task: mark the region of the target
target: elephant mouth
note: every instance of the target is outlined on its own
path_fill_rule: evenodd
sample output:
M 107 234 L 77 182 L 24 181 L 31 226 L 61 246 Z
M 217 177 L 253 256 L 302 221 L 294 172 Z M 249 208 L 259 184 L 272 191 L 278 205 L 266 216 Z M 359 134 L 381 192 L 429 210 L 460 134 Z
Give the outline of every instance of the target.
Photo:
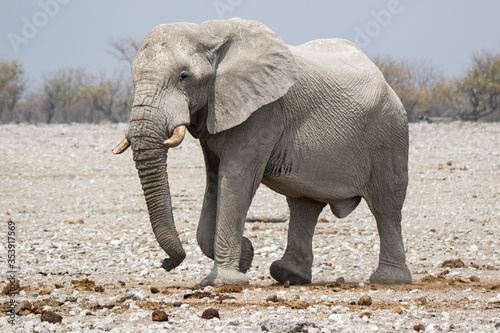
M 180 126 L 176 127 L 171 137 L 163 142 L 163 146 L 168 149 L 177 147 L 181 144 L 185 136 L 186 128 L 185 124 Z M 114 155 L 120 154 L 127 150 L 131 145 L 128 139 L 124 138 L 112 151 Z

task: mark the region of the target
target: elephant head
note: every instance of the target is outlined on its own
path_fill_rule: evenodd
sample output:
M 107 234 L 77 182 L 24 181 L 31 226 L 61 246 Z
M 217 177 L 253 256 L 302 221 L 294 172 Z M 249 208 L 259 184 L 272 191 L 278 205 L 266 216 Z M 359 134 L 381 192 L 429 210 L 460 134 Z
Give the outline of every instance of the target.
M 161 25 L 153 29 L 146 37 L 132 65 L 132 73 L 135 90 L 135 96 L 126 137 L 114 150 L 114 154 L 124 152 L 130 145 L 143 189 L 153 230 L 160 245 L 171 258 L 164 261 L 163 267 L 169 270 L 180 264 L 186 255 L 177 234 L 174 222 L 166 166 L 167 149 L 180 145 L 187 127 L 195 136 L 201 130 L 207 136 L 219 133 L 243 123 L 253 112 L 283 96 L 293 84 L 295 79 L 295 63 L 291 52 L 279 37 L 261 23 L 239 19 L 209 21 L 200 25 L 185 23 Z

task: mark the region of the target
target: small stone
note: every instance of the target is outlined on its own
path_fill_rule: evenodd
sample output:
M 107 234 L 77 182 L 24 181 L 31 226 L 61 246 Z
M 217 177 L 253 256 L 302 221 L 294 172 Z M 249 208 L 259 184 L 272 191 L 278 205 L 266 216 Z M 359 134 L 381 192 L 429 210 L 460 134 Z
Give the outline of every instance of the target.
M 392 310 L 391 312 L 394 313 L 398 314 L 402 314 L 403 313 L 403 309 L 401 307 L 397 306 L 395 306 Z
M 471 282 L 480 282 L 480 278 L 476 276 L 472 275 L 474 276 L 470 276 L 469 279 Z
M 25 300 L 17 304 L 15 308 L 15 314 L 18 315 L 19 315 L 20 312 L 26 310 L 31 311 L 32 307 L 31 303 L 29 301 Z
M 161 310 L 154 310 L 152 314 L 152 320 L 155 321 L 163 322 L 168 321 L 168 316 L 165 311 Z
M 343 284 L 345 283 L 345 279 L 344 277 L 340 277 L 336 279 L 336 283 Z
M 277 295 L 272 295 L 274 296 L 268 296 L 270 297 L 266 298 L 266 302 L 281 303 L 285 302 L 284 301 L 283 299 L 278 297 Z
M 203 291 L 204 292 L 208 293 L 213 292 L 214 292 L 215 288 L 212 286 L 208 286 L 204 288 Z
M 50 295 L 56 297 L 60 296 L 62 295 L 61 290 L 57 289 L 56 289 L 52 291 Z
M 421 282 L 429 283 L 433 283 L 445 280 L 446 279 L 445 277 L 440 275 L 441 276 L 436 277 L 430 274 L 425 276 L 421 279 Z
M 415 300 L 418 305 L 423 305 L 427 304 L 427 302 L 426 297 L 419 297 L 421 298 L 416 298 Z
M 422 324 L 416 324 L 418 325 L 414 325 L 413 328 L 414 330 L 418 332 L 419 331 L 423 331 L 425 330 L 425 326 Z
M 3 294 L 5 295 L 18 294 L 22 288 L 20 285 L 20 283 L 19 279 L 15 279 L 13 284 L 12 284 L 9 282 L 7 283 L 3 289 Z
M 160 290 L 156 287 L 151 287 L 150 289 L 151 293 L 156 294 L 160 292 Z
M 473 245 L 469 247 L 469 252 L 473 253 L 477 253 L 479 250 L 479 248 L 475 245 Z
M 134 288 L 129 288 L 125 290 L 127 291 L 126 292 L 125 296 L 128 300 L 129 299 L 136 301 L 142 301 L 146 298 L 145 297 L 142 292 Z
M 39 291 L 39 295 L 42 296 L 50 295 L 52 292 L 52 290 L 50 289 L 43 289 Z
M 238 293 L 243 291 L 244 287 L 240 285 L 224 285 L 217 288 L 216 291 L 220 293 Z M 206 287 L 204 290 L 205 291 Z
M 332 313 L 335 314 L 342 314 L 346 313 L 348 309 L 344 307 L 341 305 L 337 305 L 332 308 Z
M 63 317 L 51 311 L 43 311 L 42 315 L 41 316 L 41 321 L 43 322 L 45 321 L 51 323 L 61 323 Z
M 68 282 L 64 282 L 63 286 L 65 289 L 72 290 L 74 289 L 74 285 L 72 283 Z
M 212 308 L 207 308 L 209 309 L 204 310 L 201 317 L 204 319 L 209 319 L 216 318 L 220 319 L 220 317 L 219 313 L 216 309 Z
M 98 285 L 94 287 L 94 291 L 97 292 L 104 292 L 104 287 L 102 285 Z
M 286 281 L 283 285 L 284 288 L 289 288 L 290 286 L 290 281 Z
M 442 268 L 467 268 L 467 267 L 461 259 L 455 259 L 453 260 L 445 260 L 441 265 Z
M 359 305 L 364 306 L 368 306 L 372 305 L 372 298 L 370 296 L 366 295 L 360 297 L 357 303 Z
M 306 309 L 311 305 L 308 303 L 303 301 L 297 300 L 294 301 L 289 303 L 290 308 L 295 309 Z
M 360 314 L 359 317 L 360 318 L 367 317 L 368 319 L 371 318 L 372 314 L 369 312 L 364 312 Z
M 446 270 L 441 272 L 441 273 L 438 274 L 438 278 L 440 277 L 444 277 L 446 275 L 450 273 L 450 272 L 447 268 Z

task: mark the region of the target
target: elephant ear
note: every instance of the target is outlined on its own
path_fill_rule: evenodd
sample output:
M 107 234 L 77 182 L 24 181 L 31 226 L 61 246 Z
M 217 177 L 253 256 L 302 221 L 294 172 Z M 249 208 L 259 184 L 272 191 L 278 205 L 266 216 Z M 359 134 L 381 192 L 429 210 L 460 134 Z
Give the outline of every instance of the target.
M 236 126 L 242 123 L 257 109 L 282 97 L 295 82 L 296 66 L 294 58 L 291 52 L 284 42 L 273 32 L 262 23 L 240 19 L 205 21 L 202 26 L 217 42 L 214 50 L 216 57 L 216 72 L 208 107 L 207 128 L 212 135 Z

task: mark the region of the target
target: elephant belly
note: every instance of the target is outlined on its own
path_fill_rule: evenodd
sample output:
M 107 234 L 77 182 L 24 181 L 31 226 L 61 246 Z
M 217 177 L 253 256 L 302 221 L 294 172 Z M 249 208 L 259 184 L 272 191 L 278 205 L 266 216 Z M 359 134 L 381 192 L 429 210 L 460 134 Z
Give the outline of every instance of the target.
M 318 127 L 310 118 L 301 126 L 310 136 L 303 136 L 290 132 L 283 136 L 283 140 L 278 143 L 272 153 L 265 168 L 262 183 L 277 192 L 290 197 L 306 197 L 329 204 L 334 204 L 340 201 L 362 195 L 362 191 L 369 181 L 371 165 L 370 156 L 367 146 L 356 141 L 360 134 L 356 132 L 346 133 L 339 133 L 340 130 L 316 133 Z
M 323 177 L 315 177 L 309 173 L 302 175 L 301 172 L 294 172 L 293 166 L 290 167 L 278 168 L 269 173 L 264 173 L 262 183 L 274 191 L 289 197 L 306 197 L 329 204 L 335 204 L 349 198 L 355 197 L 360 195 L 361 189 L 359 185 L 356 181 L 346 182 L 347 179 L 331 173 L 327 176 Z

